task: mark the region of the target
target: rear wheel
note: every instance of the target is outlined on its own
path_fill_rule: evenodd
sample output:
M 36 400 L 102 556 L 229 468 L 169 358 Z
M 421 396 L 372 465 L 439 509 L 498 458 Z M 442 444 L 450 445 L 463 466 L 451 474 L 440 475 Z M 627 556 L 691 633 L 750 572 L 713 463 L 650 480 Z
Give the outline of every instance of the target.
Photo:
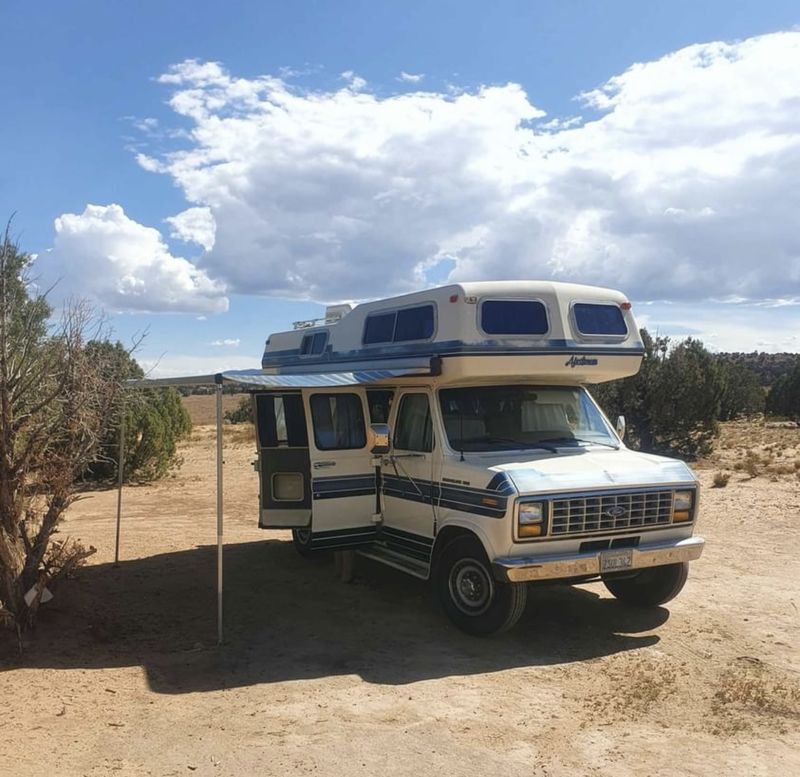
M 292 529 L 292 539 L 295 550 L 303 557 L 310 557 L 316 553 L 311 548 L 311 529 L 310 528 L 298 528 Z
M 461 630 L 471 635 L 485 636 L 504 631 L 514 626 L 523 613 L 527 599 L 527 588 L 525 584 L 500 582 L 494 579 L 489 563 L 481 543 L 474 537 L 463 536 L 452 541 L 443 550 L 436 567 L 435 582 L 438 596 L 447 615 Z
M 666 603 L 676 597 L 684 586 L 688 576 L 688 562 L 680 563 L 644 569 L 630 577 L 616 578 L 610 577 L 602 579 L 606 587 L 618 600 L 638 606 L 655 606 Z

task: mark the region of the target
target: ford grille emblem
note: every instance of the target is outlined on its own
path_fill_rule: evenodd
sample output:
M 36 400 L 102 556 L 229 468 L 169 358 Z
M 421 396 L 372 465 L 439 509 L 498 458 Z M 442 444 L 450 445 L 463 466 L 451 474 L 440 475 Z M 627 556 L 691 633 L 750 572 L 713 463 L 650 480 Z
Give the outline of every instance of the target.
M 609 507 L 605 512 L 606 515 L 612 518 L 617 518 L 621 517 L 627 513 L 624 507 L 618 506 Z

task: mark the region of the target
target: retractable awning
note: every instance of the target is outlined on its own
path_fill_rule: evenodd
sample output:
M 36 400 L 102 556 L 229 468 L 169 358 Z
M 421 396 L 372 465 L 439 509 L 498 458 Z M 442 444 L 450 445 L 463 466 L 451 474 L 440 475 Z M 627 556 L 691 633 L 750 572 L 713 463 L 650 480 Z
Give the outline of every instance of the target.
M 275 374 L 259 369 L 229 371 L 213 374 L 169 378 L 130 380 L 126 384 L 132 388 L 139 387 L 143 388 L 166 386 L 236 385 L 248 390 L 260 387 L 265 388 L 319 388 L 369 384 L 394 378 L 427 376 L 433 374 L 430 358 L 418 364 L 379 369 L 356 369 L 349 371 L 311 372 L 300 372 L 294 371 Z
M 372 384 L 389 379 L 437 374 L 438 361 L 427 357 L 410 360 L 379 369 L 366 367 L 360 363 L 341 364 L 340 368 L 350 366 L 350 370 L 319 372 L 294 370 L 279 374 L 270 374 L 260 369 L 229 371 L 211 374 L 168 378 L 128 380 L 125 384 L 126 388 L 184 387 L 214 386 L 216 395 L 216 469 L 217 487 L 216 492 L 217 554 L 217 636 L 219 645 L 223 640 L 223 436 L 222 390 L 224 385 L 238 386 L 247 391 L 272 388 L 322 388 Z M 120 427 L 115 558 L 115 567 L 119 562 L 125 451 L 124 446 L 125 433 L 123 413 Z

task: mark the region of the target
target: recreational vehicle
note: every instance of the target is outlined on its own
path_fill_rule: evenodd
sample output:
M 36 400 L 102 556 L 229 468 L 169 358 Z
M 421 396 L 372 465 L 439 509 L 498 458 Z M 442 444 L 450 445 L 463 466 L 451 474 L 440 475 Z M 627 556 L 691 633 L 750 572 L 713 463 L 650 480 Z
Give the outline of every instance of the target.
M 297 323 L 294 329 L 269 336 L 253 397 L 257 431 L 261 528 L 290 528 L 300 554 L 351 550 L 433 583 L 447 615 L 464 631 L 482 636 L 512 627 L 523 611 L 529 583 L 577 583 L 600 579 L 616 598 L 638 606 L 656 606 L 676 597 L 687 579 L 688 562 L 700 557 L 705 540 L 693 535 L 699 504 L 698 480 L 684 462 L 632 451 L 624 443 L 624 418 L 612 425 L 589 393 L 590 385 L 636 374 L 644 350 L 628 298 L 618 291 L 582 285 L 526 281 L 455 284 L 360 305 L 330 308 L 324 320 Z

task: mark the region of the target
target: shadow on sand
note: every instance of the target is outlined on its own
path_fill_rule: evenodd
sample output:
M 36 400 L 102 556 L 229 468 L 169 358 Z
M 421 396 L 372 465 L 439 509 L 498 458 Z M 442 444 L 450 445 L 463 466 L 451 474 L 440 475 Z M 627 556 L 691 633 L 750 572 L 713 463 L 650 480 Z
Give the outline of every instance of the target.
M 124 562 L 116 569 L 109 564 L 88 567 L 62 585 L 21 658 L 6 660 L 0 667 L 96 668 L 142 665 L 154 692 L 176 694 L 353 673 L 372 683 L 401 684 L 439 677 L 492 672 L 512 668 L 576 662 L 655 644 L 659 637 L 645 633 L 663 624 L 669 616 L 667 609 L 634 610 L 583 589 L 564 587 L 533 588 L 526 613 L 514 631 L 488 639 L 471 638 L 456 630 L 433 603 L 429 587 L 421 581 L 359 557 L 356 580 L 349 585 L 338 582 L 330 560 L 307 561 L 297 556 L 289 542 L 271 540 L 225 546 L 225 646 L 216 648 L 215 548 L 208 546 Z

